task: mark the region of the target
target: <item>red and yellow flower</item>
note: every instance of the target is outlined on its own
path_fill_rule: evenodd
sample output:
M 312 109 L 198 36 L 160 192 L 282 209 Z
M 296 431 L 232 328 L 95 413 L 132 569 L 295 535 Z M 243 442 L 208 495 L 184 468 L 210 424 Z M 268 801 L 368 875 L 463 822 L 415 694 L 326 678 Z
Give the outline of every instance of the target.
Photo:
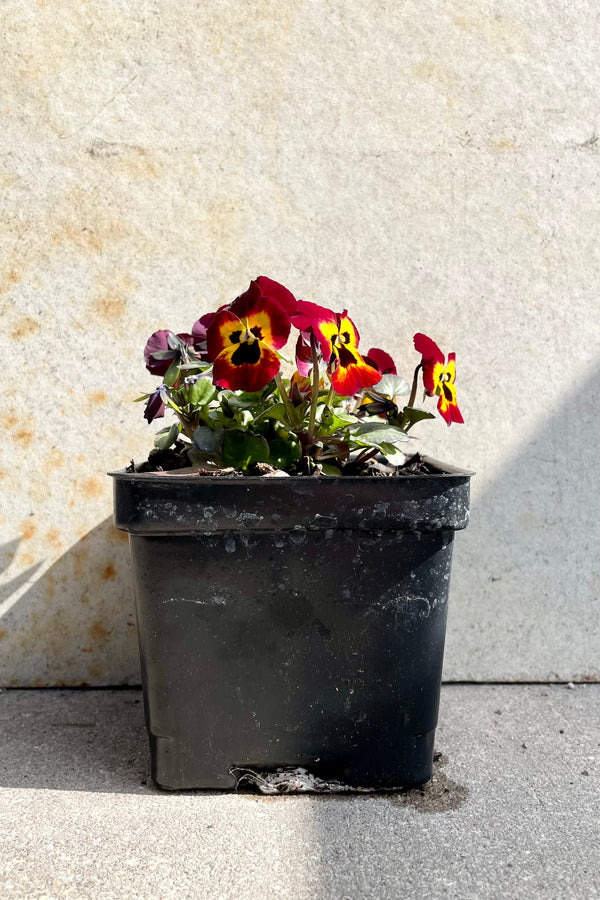
M 371 348 L 364 358 L 365 361 L 383 375 L 388 374 L 397 374 L 396 366 L 391 356 L 385 351 L 378 348 Z
M 414 337 L 414 344 L 416 351 L 422 354 L 421 364 L 423 373 L 423 382 L 426 394 L 430 396 L 438 396 L 438 411 L 447 424 L 464 422 L 463 418 L 456 401 L 456 390 L 455 386 L 456 370 L 454 353 L 449 353 L 447 360 L 441 350 L 432 339 L 421 333 L 417 333 Z
M 215 315 L 206 332 L 207 352 L 208 359 L 213 363 L 213 383 L 222 388 L 252 392 L 260 390 L 279 372 L 280 364 L 276 351 L 284 346 L 289 335 L 291 324 L 289 316 L 281 302 L 264 294 L 258 281 L 252 281 L 248 290 L 227 307 L 219 310 Z
M 364 388 L 372 386 L 380 381 L 381 373 L 366 363 L 358 351 L 359 335 L 354 324 L 347 315 L 347 310 L 337 313 L 313 303 L 298 301 L 296 313 L 292 317 L 292 322 L 303 333 L 312 333 L 317 340 L 322 357 L 326 363 L 330 381 L 335 391 L 342 396 L 352 396 Z

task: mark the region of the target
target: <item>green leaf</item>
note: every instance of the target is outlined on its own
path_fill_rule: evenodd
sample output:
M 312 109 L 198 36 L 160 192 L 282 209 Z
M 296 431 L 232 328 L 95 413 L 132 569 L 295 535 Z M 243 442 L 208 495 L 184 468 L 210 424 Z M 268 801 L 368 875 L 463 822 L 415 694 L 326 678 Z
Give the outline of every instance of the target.
M 212 365 L 208 365 L 199 360 L 194 362 L 180 364 L 180 371 L 192 372 L 194 371 L 201 372 L 205 375 L 209 375 L 212 374 Z
M 403 378 L 394 374 L 385 374 L 377 384 L 373 388 L 373 392 L 379 393 L 391 398 L 398 396 L 408 395 L 410 391 L 410 387 L 407 381 Z
M 154 446 L 161 450 L 168 450 L 175 442 L 179 435 L 180 428 L 179 423 L 173 423 L 170 428 L 163 429 L 157 433 L 154 439 Z
M 222 452 L 223 458 L 227 465 L 239 468 L 246 469 L 248 465 L 254 462 L 267 462 L 270 456 L 269 445 L 265 438 L 259 435 L 255 435 L 236 429 L 225 431 Z
M 330 477 L 336 477 L 341 476 L 341 472 L 336 466 L 327 463 L 323 463 L 321 470 L 322 475 Z
M 275 438 L 269 442 L 269 447 L 270 451 L 269 462 L 274 466 L 278 468 L 285 469 L 291 466 L 300 459 L 301 454 L 300 443 L 296 440 L 285 440 L 281 438 Z
M 359 444 L 364 446 L 381 447 L 382 443 L 394 444 L 408 441 L 408 435 L 399 427 L 382 422 L 363 422 L 356 426 L 351 427 L 350 432 L 353 439 Z
M 275 404 L 259 414 L 253 419 L 256 422 L 262 419 L 273 419 L 287 425 L 286 407 L 284 403 L 280 402 Z
M 263 395 L 262 392 L 254 393 L 239 391 L 241 392 L 232 393 L 228 398 L 229 407 L 236 409 L 249 409 L 260 404 L 263 399 Z
M 354 415 L 342 409 L 325 407 L 321 420 L 319 432 L 332 434 L 337 431 L 345 428 L 349 425 L 358 423 L 359 419 Z
M 206 453 L 219 453 L 223 434 L 223 429 L 214 430 L 205 425 L 200 425 L 194 432 L 194 444 L 200 450 Z
M 392 444 L 384 442 L 380 445 L 380 449 L 383 455 L 391 465 L 395 466 L 402 465 L 406 460 L 406 454 L 401 450 Z
M 148 400 L 151 395 L 152 397 L 152 395 L 148 393 L 136 398 L 133 402 L 139 402 L 143 401 Z
M 190 403 L 194 406 L 204 406 L 211 402 L 215 397 L 217 392 L 211 381 L 205 377 L 201 377 L 189 387 L 188 397 Z
M 170 387 L 176 382 L 179 375 L 179 370 L 180 368 L 178 360 L 174 360 L 170 365 L 164 377 L 164 384 Z
M 401 414 L 400 421 L 403 428 L 407 430 L 420 421 L 428 419 L 435 419 L 435 415 L 427 411 L 411 407 L 405 407 Z

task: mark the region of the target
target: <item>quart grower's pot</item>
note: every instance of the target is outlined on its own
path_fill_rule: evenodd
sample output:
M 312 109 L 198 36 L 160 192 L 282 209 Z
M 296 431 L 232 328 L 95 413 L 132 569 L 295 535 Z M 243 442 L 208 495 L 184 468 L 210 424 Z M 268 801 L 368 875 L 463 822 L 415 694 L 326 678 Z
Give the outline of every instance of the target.
M 315 478 L 213 477 L 172 473 L 114 473 L 115 524 L 130 534 L 146 720 L 151 746 L 153 779 L 163 789 L 235 788 L 235 768 L 268 769 L 300 765 L 319 777 L 375 789 L 415 786 L 431 778 L 435 728 L 437 724 L 453 537 L 468 521 L 470 473 L 438 464 L 436 473 L 416 476 Z

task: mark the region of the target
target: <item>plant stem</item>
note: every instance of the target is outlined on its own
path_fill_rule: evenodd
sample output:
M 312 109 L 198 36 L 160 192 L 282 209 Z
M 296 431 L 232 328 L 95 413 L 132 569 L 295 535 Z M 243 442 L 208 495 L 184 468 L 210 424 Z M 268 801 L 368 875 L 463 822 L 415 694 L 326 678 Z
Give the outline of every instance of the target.
M 292 428 L 295 424 L 294 408 L 291 402 L 280 373 L 277 373 L 274 377 L 281 399 L 285 407 L 289 423 Z
M 422 362 L 417 365 L 414 373 L 413 382 L 411 392 L 407 406 L 411 409 L 413 407 L 415 402 L 418 384 L 418 380 L 419 372 L 422 367 Z
M 320 374 L 319 370 L 317 345 L 315 336 L 311 334 L 312 374 L 312 379 L 311 402 L 308 429 L 307 435 L 309 448 L 312 444 L 314 439 L 317 409 L 319 397 L 319 390 Z
M 194 443 L 194 429 L 190 423 L 184 419 L 181 415 L 177 415 L 178 420 L 181 424 L 183 433 Z

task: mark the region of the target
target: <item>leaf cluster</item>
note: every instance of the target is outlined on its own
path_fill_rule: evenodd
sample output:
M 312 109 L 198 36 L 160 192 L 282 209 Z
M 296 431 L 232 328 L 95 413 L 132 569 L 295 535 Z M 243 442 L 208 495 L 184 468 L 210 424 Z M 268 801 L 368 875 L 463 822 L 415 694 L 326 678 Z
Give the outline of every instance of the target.
M 182 466 L 190 465 L 237 469 L 249 474 L 261 463 L 289 474 L 341 475 L 346 467 L 358 472 L 371 457 L 382 456 L 392 465 L 401 464 L 405 458 L 401 448 L 407 440 L 410 427 L 422 418 L 432 418 L 431 414 L 418 409 L 397 407 L 397 397 L 408 393 L 408 384 L 396 375 L 384 375 L 377 387 L 352 398 L 341 397 L 331 389 L 319 389 L 316 405 L 310 393 L 301 394 L 289 380 L 282 377 L 274 379 L 258 392 L 236 391 L 215 387 L 211 381 L 212 367 L 188 352 L 185 362 L 173 361 L 164 377 L 161 396 L 165 406 L 175 413 L 175 422 L 159 431 L 155 438 L 155 447 L 161 451 L 174 450 L 180 455 Z M 151 395 L 146 394 L 137 399 L 147 401 Z M 314 420 L 311 428 L 311 412 Z

